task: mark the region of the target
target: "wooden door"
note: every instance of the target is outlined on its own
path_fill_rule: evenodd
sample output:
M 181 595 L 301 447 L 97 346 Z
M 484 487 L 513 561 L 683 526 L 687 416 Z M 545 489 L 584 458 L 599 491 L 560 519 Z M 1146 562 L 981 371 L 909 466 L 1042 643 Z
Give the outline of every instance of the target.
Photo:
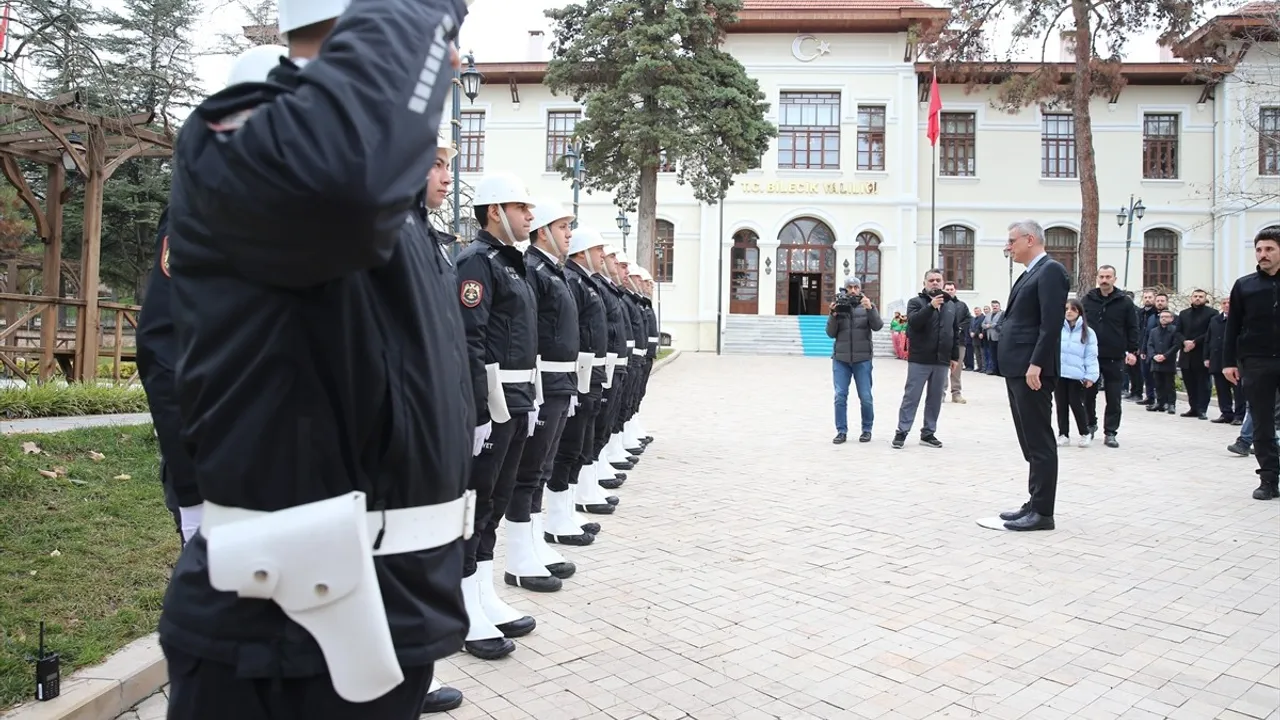
M 756 234 L 749 230 L 743 230 L 735 234 L 733 246 L 731 250 L 730 304 L 729 313 L 734 314 L 758 314 L 759 296 L 759 253 Z

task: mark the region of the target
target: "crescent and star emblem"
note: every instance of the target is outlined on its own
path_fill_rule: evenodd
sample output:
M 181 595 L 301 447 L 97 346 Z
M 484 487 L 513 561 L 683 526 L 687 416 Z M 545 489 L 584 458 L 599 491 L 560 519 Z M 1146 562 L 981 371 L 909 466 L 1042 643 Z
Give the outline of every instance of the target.
M 829 54 L 831 50 L 829 42 L 819 40 L 813 35 L 798 35 L 794 40 L 792 46 L 792 53 L 795 58 L 802 62 L 809 62 L 823 55 Z M 805 54 L 804 46 L 806 41 L 812 41 L 817 47 L 809 54 Z

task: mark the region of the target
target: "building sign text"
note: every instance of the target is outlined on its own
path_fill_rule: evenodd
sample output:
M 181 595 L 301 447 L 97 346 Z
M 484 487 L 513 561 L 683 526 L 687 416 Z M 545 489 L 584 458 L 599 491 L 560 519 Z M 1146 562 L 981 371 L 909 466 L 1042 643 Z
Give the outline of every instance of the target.
M 768 182 L 745 182 L 740 184 L 743 192 L 753 194 L 850 195 L 873 195 L 878 193 L 877 182 L 840 182 L 770 181 Z

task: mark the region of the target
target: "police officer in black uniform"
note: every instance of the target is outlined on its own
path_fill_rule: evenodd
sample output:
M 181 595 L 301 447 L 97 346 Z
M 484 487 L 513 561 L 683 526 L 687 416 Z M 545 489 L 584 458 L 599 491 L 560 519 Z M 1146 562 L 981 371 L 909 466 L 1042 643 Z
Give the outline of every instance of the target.
M 579 473 L 591 466 L 594 429 L 604 383 L 608 343 L 608 326 L 606 322 L 604 302 L 591 276 L 603 263 L 604 241 L 594 229 L 580 227 L 575 229 L 567 251 L 569 255 L 564 273 L 577 308 L 579 349 L 579 368 L 588 368 L 585 392 L 581 378 L 577 378 L 578 403 L 573 415 L 569 417 L 554 456 L 553 468 L 546 487 L 546 513 L 544 541 L 579 546 L 591 545 L 600 529 L 596 523 L 580 524 L 575 516 L 574 499 Z M 535 497 L 535 505 L 542 501 Z
M 620 255 L 618 265 L 618 284 L 623 290 L 624 301 L 629 313 L 634 342 L 632 346 L 625 400 L 615 427 L 616 447 L 627 453 L 626 464 L 632 467 L 637 464 L 644 448 L 640 443 L 629 444 L 626 428 L 634 414 L 645 372 L 647 349 L 648 326 L 643 309 L 644 298 L 636 289 L 634 283 L 633 265 L 627 257 Z
M 476 490 L 476 534 L 468 541 L 462 580 L 470 626 L 464 648 L 480 659 L 498 659 L 511 653 L 516 645 L 509 639 L 521 637 L 535 629 L 535 619 L 511 609 L 499 598 L 494 587 L 493 557 L 497 529 L 511 497 L 520 461 L 530 430 L 535 430 L 540 400 L 537 390 L 538 306 L 521 251 L 514 244 L 528 239 L 535 206 L 522 182 L 508 173 L 487 174 L 476 186 L 473 203 L 481 228 L 475 240 L 457 256 L 458 294 L 463 312 L 477 420 L 476 438 L 484 442 L 472 468 L 468 489 Z
M 608 357 L 606 367 L 606 385 L 603 389 L 592 442 L 592 465 L 584 469 L 579 478 L 576 503 L 578 509 L 595 514 L 611 514 L 618 501 L 616 497 L 604 495 L 601 489 L 602 482 L 619 482 L 626 478 L 616 474 L 611 467 L 605 450 L 617 418 L 628 372 L 630 347 L 633 343 L 629 312 L 623 306 L 622 292 L 613 278 L 616 273 L 616 256 L 620 251 L 612 246 L 605 246 L 603 265 L 592 278 L 605 302 L 606 318 L 609 328 Z M 593 479 L 597 482 L 583 482 Z
M 468 623 L 460 590 L 466 505 L 464 497 L 473 419 L 461 318 L 445 265 L 411 210 L 435 154 L 436 132 L 458 53 L 450 45 L 467 10 L 461 0 L 355 0 L 282 0 L 278 16 L 293 57 L 272 71 L 270 84 L 239 84 L 204 101 L 190 116 L 177 141 L 170 202 L 169 247 L 172 310 L 179 359 L 175 379 L 183 432 L 205 508 L 199 532 L 187 543 L 174 570 L 158 628 L 170 671 L 170 720 L 295 718 L 300 708 L 316 719 L 417 718 L 431 682 L 433 663 L 457 650 Z M 373 574 L 353 574 L 334 557 L 333 578 L 358 578 L 357 588 L 376 584 L 390 632 L 354 637 L 305 629 L 289 618 L 295 610 L 270 600 L 238 597 L 239 577 L 215 590 L 212 568 L 236 566 L 235 539 L 247 523 L 258 532 L 294 532 L 274 514 L 287 509 L 318 527 L 316 508 L 358 499 L 362 491 L 377 538 L 370 549 Z M 321 652 L 340 660 L 348 643 L 381 652 L 392 641 L 400 682 L 391 686 L 383 655 L 359 657 L 389 690 L 369 700 L 367 674 L 354 679 Z M 292 584 L 298 545 L 264 545 L 254 551 L 280 568 L 276 588 Z M 420 542 L 410 520 L 438 522 L 444 531 Z M 262 569 L 243 582 L 273 577 Z
M 630 269 L 632 287 L 635 291 L 642 317 L 645 336 L 644 353 L 640 358 L 641 369 L 627 422 L 624 426 L 624 440 L 631 442 L 628 446 L 643 449 L 649 444 L 650 439 L 641 433 L 637 418 L 643 398 L 646 392 L 653 365 L 656 360 L 659 336 L 657 320 L 651 297 L 652 287 L 651 277 L 646 269 L 634 264 Z

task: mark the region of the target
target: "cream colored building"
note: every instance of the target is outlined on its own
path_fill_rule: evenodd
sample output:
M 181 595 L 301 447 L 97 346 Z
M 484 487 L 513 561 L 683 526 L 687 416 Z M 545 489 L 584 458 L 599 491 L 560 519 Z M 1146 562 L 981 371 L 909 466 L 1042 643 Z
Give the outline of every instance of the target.
M 662 323 L 679 348 L 714 351 L 728 316 L 821 315 L 845 275 L 858 274 L 883 311 L 897 309 L 919 289 L 934 240 L 941 265 L 971 305 L 1004 299 L 1019 268 L 1011 268 L 1002 251 L 1009 223 L 1031 217 L 1045 225 L 1052 255 L 1074 267 L 1081 209 L 1070 112 L 1032 107 L 1012 115 L 993 108 L 991 91 L 970 93 L 942 78 L 942 134 L 937 147 L 936 210 L 931 209 L 932 149 L 926 135 L 930 65 L 911 61 L 907 28 L 914 22 L 941 22 L 947 12 L 907 1 L 896 9 L 840 10 L 811 3 L 805 10 L 770 11 L 778 3 L 749 1 L 725 45 L 758 81 L 770 104 L 769 118 L 780 130 L 760 168 L 737 177 L 722 207 L 701 204 L 669 173 L 660 174 L 657 211 L 663 259 L 643 262 L 662 282 Z M 1199 286 L 1220 293 L 1252 266 L 1251 237 L 1262 228 L 1280 221 L 1280 53 L 1275 42 L 1257 44 L 1222 82 L 1192 81 L 1182 61 L 1126 65 L 1127 87 L 1116 97 L 1094 99 L 1093 118 L 1101 201 L 1099 263 L 1115 265 L 1126 288 L 1159 285 L 1184 292 Z M 484 171 L 513 171 L 527 180 L 534 195 L 572 203 L 572 186 L 552 167 L 562 155 L 582 108 L 570 98 L 553 96 L 541 83 L 545 62 L 478 64 L 486 79 L 475 102 L 462 99 L 462 178 L 473 185 Z M 610 195 L 581 195 L 579 220 L 623 244 Z M 1117 226 L 1116 213 L 1133 195 L 1146 207 L 1127 251 L 1125 229 Z M 1278 133 L 1270 140 L 1260 137 L 1259 124 Z

